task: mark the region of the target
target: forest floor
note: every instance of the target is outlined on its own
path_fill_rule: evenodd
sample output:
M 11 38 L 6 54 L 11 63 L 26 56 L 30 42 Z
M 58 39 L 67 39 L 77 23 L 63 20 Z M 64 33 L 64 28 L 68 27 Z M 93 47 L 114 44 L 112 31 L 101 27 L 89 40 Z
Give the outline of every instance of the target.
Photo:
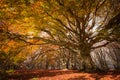
M 96 72 L 98 73 L 94 72 L 90 73 L 84 72 L 80 72 L 76 70 L 19 70 L 15 71 L 16 72 L 10 74 L 10 75 L 5 77 L 6 79 L 4 80 L 120 80 L 120 74 L 119 72 L 115 72 L 111 71 L 111 72 L 104 73 L 98 72 L 100 73 Z

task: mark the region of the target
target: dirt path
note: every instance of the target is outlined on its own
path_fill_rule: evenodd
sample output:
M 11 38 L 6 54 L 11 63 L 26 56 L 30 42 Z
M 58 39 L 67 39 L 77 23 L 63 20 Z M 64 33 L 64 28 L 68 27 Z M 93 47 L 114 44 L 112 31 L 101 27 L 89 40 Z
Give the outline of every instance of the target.
M 106 73 L 89 73 L 79 72 L 75 70 L 21 70 L 17 71 L 13 74 L 7 77 L 8 80 L 120 80 L 120 74 L 118 73 L 111 72 L 104 74 Z

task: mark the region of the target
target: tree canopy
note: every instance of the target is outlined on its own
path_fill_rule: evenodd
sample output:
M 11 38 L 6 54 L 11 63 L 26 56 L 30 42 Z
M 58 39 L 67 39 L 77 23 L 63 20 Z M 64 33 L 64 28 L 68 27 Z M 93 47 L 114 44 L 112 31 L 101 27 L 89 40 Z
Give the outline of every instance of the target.
M 78 59 L 82 61 L 82 66 L 85 67 L 89 66 L 94 67 L 93 62 L 90 55 L 91 51 L 95 49 L 106 45 L 110 43 L 115 41 L 119 42 L 120 40 L 120 1 L 118 0 L 115 1 L 111 0 L 59 0 L 1 0 L 0 5 L 0 49 L 1 53 L 3 50 L 6 51 L 6 46 L 8 49 L 12 49 L 8 47 L 12 47 L 15 51 L 15 49 L 20 49 L 22 54 L 27 52 L 27 51 L 24 50 L 29 47 L 37 50 L 41 45 L 51 44 L 56 46 L 57 48 L 66 50 L 75 56 L 79 56 Z M 101 45 L 94 45 L 99 42 L 106 41 L 107 42 Z M 35 50 L 33 50 L 27 49 L 29 50 L 28 53 Z

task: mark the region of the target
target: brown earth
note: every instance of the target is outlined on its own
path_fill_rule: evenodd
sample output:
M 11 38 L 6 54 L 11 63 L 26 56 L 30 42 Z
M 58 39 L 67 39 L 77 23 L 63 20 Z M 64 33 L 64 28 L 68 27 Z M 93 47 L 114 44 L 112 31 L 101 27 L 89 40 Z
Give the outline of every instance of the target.
M 80 72 L 76 70 L 18 70 L 16 71 L 10 75 L 8 76 L 6 76 L 6 80 L 120 80 L 120 74 L 119 72 L 115 72 L 113 71 L 105 73 L 101 72 L 97 73 L 99 72 L 95 73 L 97 72 L 88 73 L 84 72 Z

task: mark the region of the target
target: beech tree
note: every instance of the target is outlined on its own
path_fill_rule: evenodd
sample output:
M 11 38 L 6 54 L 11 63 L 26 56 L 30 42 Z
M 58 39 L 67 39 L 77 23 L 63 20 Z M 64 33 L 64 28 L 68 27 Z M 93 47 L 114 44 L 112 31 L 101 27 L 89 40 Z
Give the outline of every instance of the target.
M 44 32 L 48 34 L 49 36 L 48 42 L 52 43 L 50 44 L 58 45 L 62 47 L 64 47 L 68 49 L 75 54 L 79 54 L 79 55 L 83 61 L 83 66 L 86 68 L 88 68 L 88 66 L 94 67 L 90 54 L 91 50 L 92 50 L 99 47 L 107 45 L 109 42 L 114 41 L 112 36 L 114 31 L 118 30 L 120 23 L 120 18 L 118 17 L 120 14 L 118 10 L 118 12 L 113 10 L 115 9 L 111 4 L 112 0 L 89 0 L 91 1 L 83 0 L 53 0 L 51 1 L 47 0 L 43 0 L 45 1 L 41 1 L 39 5 L 40 5 L 42 11 L 41 15 L 44 17 L 42 18 L 37 17 L 38 21 L 42 20 L 43 21 L 37 28 Z M 93 46 L 95 43 L 103 41 L 106 40 L 108 41 L 106 43 L 99 46 Z M 116 9 L 119 10 L 118 6 L 119 2 L 120 1 L 118 1 Z M 115 2 L 113 1 L 113 3 L 117 3 Z

